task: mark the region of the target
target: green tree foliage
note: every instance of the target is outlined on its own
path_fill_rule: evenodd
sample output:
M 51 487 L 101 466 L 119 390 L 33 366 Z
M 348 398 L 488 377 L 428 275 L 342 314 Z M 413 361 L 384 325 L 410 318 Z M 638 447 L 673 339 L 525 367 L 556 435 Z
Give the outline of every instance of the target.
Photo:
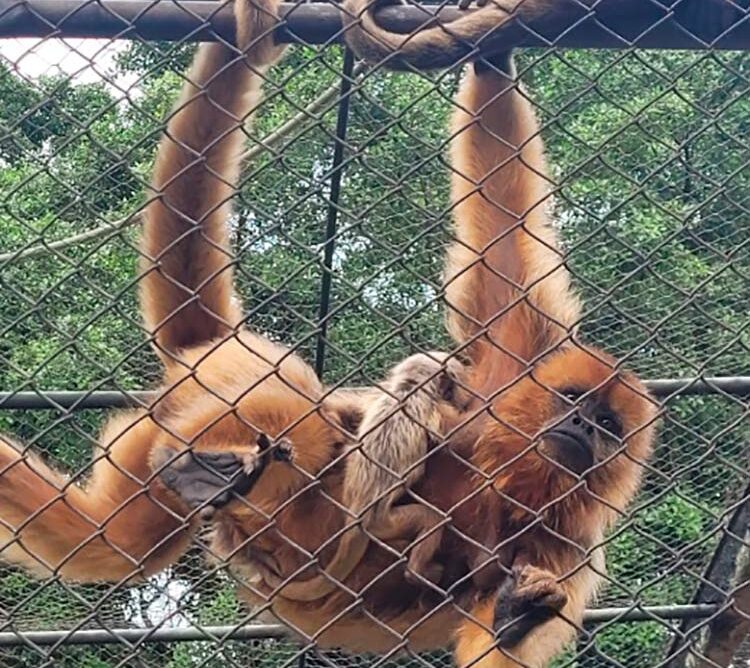
M 747 240 L 750 176 L 745 146 L 750 114 L 750 59 L 737 53 L 551 52 L 523 53 L 520 63 L 524 81 L 543 123 L 556 193 L 556 212 L 572 269 L 587 306 L 581 328 L 585 339 L 611 350 L 646 377 L 738 374 L 750 364 L 747 311 L 750 252 Z M 143 388 L 156 383 L 160 370 L 145 341 L 137 309 L 137 227 L 116 224 L 140 212 L 156 142 L 192 51 L 190 46 L 132 44 L 118 52 L 113 79 L 135 81 L 124 98 L 113 84 L 79 84 L 61 76 L 26 80 L 0 61 L 0 229 L 5 253 L 17 253 L 0 262 L 0 386 L 1 390 Z M 446 124 L 459 74 L 422 75 L 375 72 L 363 77 L 352 96 L 332 271 L 331 309 L 327 319 L 326 381 L 352 385 L 374 382 L 388 365 L 415 349 L 447 346 L 440 301 L 440 268 L 446 243 L 450 240 Z M 740 426 L 748 404 L 729 397 L 671 399 L 663 423 L 661 443 L 637 504 L 609 538 L 609 583 L 602 600 L 611 605 L 688 603 L 726 513 L 747 475 L 747 446 Z M 239 262 L 237 277 L 250 326 L 292 345 L 311 361 L 316 347 L 337 108 L 335 103 L 247 166 L 231 225 Z M 233 597 L 231 579 L 193 554 L 165 576 L 131 590 L 39 584 L 12 570 L 0 571 L 0 612 L 19 629 L 196 623 L 235 624 L 247 619 Z M 133 653 L 123 646 L 3 651 L 3 665 L 109 666 L 285 665 L 296 662 L 297 649 L 276 643 L 210 643 L 152 645 Z M 271 73 L 266 102 L 247 143 L 252 148 L 337 81 L 343 63 L 338 50 L 297 49 Z M 84 478 L 102 412 L 0 412 L 0 426 Z M 668 626 L 657 622 L 602 626 L 583 658 L 570 651 L 566 665 L 647 667 L 655 664 L 668 639 Z M 23 258 L 22 251 L 108 225 L 113 232 L 90 241 Z

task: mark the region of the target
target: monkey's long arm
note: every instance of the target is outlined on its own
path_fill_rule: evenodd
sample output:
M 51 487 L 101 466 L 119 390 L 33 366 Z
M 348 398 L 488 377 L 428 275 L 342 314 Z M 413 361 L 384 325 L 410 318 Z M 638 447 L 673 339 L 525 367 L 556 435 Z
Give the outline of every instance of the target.
M 571 291 L 568 272 L 564 267 L 555 232 L 547 215 L 549 184 L 539 127 L 530 104 L 515 80 L 511 54 L 503 54 L 494 65 L 486 64 L 467 73 L 455 102 L 451 151 L 452 177 L 451 195 L 454 207 L 456 240 L 449 249 L 445 283 L 449 328 L 455 340 L 466 345 L 474 367 L 482 379 L 475 383 L 478 390 L 495 391 L 516 377 L 532 359 L 564 340 L 579 318 L 580 304 Z
M 238 52 L 220 44 L 202 46 L 184 85 L 181 96 L 158 150 L 141 244 L 143 277 L 141 295 L 142 309 L 148 330 L 154 334 L 157 351 L 167 364 L 180 349 L 231 334 L 241 321 L 241 311 L 233 290 L 233 258 L 229 249 L 227 219 L 238 176 L 243 139 L 243 123 L 257 101 L 262 78 L 251 69 Z
M 0 559 L 20 565 L 39 575 L 58 574 L 67 579 L 82 581 L 114 581 L 147 575 L 162 569 L 177 558 L 187 546 L 192 527 L 184 519 L 185 510 L 180 502 L 162 488 L 147 484 L 151 474 L 147 459 L 150 445 L 159 428 L 143 414 L 132 414 L 111 421 L 99 439 L 105 448 L 94 465 L 91 479 L 85 487 L 80 487 L 48 467 L 37 457 L 0 438 Z
M 526 370 L 541 355 L 563 345 L 580 317 L 580 304 L 572 291 L 555 232 L 546 210 L 549 186 L 539 127 L 530 103 L 515 80 L 511 54 L 504 54 L 468 73 L 458 94 L 454 124 L 452 197 L 456 207 L 456 242 L 451 250 L 447 297 L 451 307 L 450 322 L 454 336 L 468 343 L 475 366 L 475 386 L 487 393 L 495 392 Z M 486 668 L 536 667 L 545 666 L 579 627 L 585 607 L 595 593 L 603 567 L 603 554 L 594 550 L 591 563 L 581 567 L 582 556 L 567 546 L 551 541 L 528 565 L 541 578 L 523 591 L 509 591 L 501 586 L 496 599 L 480 603 L 471 611 L 476 621 L 462 624 L 457 634 L 456 665 Z M 495 631 L 503 631 L 497 624 L 504 621 L 498 613 L 503 605 L 512 610 L 514 597 L 533 596 L 535 587 L 539 587 L 539 600 L 552 596 L 562 608 L 560 617 L 542 616 L 505 631 L 515 642 L 507 651 L 496 649 Z

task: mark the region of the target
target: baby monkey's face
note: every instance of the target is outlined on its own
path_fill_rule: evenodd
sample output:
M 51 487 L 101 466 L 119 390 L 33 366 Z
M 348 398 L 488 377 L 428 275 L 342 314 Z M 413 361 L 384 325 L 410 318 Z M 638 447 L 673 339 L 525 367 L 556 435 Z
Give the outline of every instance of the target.
M 394 391 L 399 396 L 412 391 L 423 391 L 428 393 L 437 401 L 446 402 L 461 412 L 466 409 L 471 399 L 471 393 L 466 389 L 464 377 L 467 368 L 454 356 L 448 353 L 432 351 L 425 353 L 418 353 L 408 357 L 393 368 L 389 379 Z

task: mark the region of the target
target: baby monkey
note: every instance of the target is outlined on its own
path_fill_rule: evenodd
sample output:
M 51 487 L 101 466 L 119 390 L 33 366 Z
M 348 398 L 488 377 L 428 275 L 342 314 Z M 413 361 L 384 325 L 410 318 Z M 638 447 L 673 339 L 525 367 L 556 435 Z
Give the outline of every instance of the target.
M 284 598 L 302 601 L 316 600 L 331 592 L 349 575 L 365 555 L 371 535 L 381 540 L 406 539 L 417 542 L 409 554 L 406 578 L 412 581 L 439 581 L 444 568 L 432 559 L 442 540 L 441 515 L 419 502 L 397 504 L 424 475 L 425 461 L 430 451 L 443 440 L 446 424 L 456 424 L 470 402 L 471 395 L 459 382 L 465 367 L 456 359 L 446 353 L 430 352 L 412 355 L 394 367 L 380 386 L 376 396 L 367 398 L 358 432 L 357 444 L 347 453 L 342 500 L 359 525 L 344 534 L 325 573 L 303 581 L 295 581 L 284 586 L 281 594 Z M 264 573 L 268 586 L 281 587 L 286 580 Z

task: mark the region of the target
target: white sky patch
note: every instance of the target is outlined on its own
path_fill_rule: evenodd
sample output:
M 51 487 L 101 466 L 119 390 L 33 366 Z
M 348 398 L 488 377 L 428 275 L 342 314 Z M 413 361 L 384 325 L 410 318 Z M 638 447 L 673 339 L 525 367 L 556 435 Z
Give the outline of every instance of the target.
M 149 579 L 148 584 L 129 590 L 130 604 L 125 604 L 125 615 L 130 624 L 142 628 L 157 626 L 168 628 L 174 628 L 190 626 L 190 619 L 183 614 L 182 610 L 184 598 L 191 594 L 190 584 L 186 581 L 171 578 L 170 572 L 163 572 Z
M 0 56 L 8 62 L 18 74 L 30 81 L 44 75 L 65 75 L 76 83 L 94 83 L 104 81 L 116 97 L 122 97 L 133 85 L 137 77 L 132 75 L 126 77 L 114 75 L 114 59 L 118 51 L 123 49 L 126 45 L 109 40 L 93 39 L 56 39 L 17 38 L 0 40 Z

